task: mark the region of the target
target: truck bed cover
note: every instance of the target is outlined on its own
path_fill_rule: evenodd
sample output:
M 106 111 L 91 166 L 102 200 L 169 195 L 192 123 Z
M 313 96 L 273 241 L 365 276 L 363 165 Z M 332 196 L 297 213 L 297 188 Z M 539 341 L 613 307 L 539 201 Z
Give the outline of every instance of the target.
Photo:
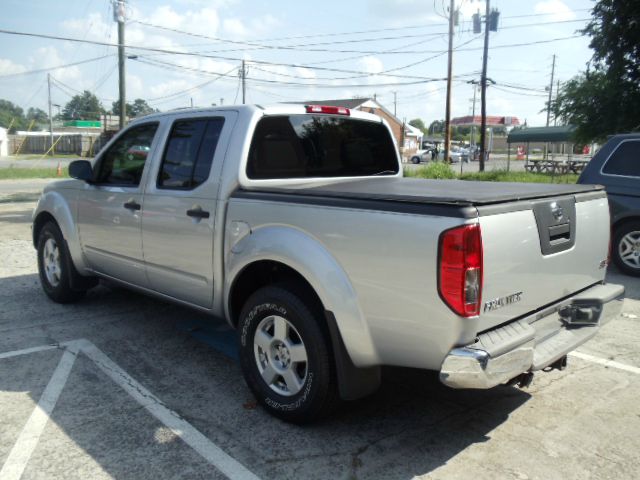
M 462 207 L 482 206 L 536 199 L 601 192 L 599 196 L 605 196 L 604 187 L 598 185 L 552 184 L 494 182 L 452 180 L 433 180 L 409 178 L 392 178 L 377 177 L 373 178 L 337 182 L 311 187 L 278 187 L 252 188 L 251 191 L 255 191 L 284 194 L 293 194 L 311 197 L 320 197 L 401 202 L 405 203 L 447 205 Z

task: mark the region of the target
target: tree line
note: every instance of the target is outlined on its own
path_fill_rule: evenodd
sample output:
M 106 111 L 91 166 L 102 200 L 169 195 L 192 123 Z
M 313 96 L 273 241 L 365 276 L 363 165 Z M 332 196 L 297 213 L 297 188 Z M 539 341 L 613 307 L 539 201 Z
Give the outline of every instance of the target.
M 75 95 L 71 99 L 58 114 L 53 116 L 53 120 L 101 120 L 104 114 L 120 115 L 120 101 L 112 102 L 110 110 L 105 109 L 100 101 L 92 92 L 86 90 L 81 94 Z M 30 107 L 26 112 L 19 106 L 8 100 L 0 99 L 0 127 L 9 128 L 12 133 L 18 130 L 27 130 L 33 121 L 32 130 L 48 129 L 49 115 L 40 108 Z M 144 99 L 137 98 L 131 103 L 127 102 L 126 112 L 129 117 L 141 116 L 160 111 L 150 106 Z

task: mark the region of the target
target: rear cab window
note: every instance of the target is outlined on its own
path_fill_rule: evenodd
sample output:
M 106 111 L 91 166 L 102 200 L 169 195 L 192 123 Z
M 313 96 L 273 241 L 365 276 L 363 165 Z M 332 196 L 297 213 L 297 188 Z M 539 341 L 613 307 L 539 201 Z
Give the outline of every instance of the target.
M 263 117 L 257 124 L 251 144 L 247 166 L 247 176 L 251 179 L 275 179 L 325 177 L 346 177 L 384 175 L 396 175 L 399 170 L 396 150 L 388 129 L 380 122 L 330 115 L 302 115 L 277 115 Z
M 213 118 L 206 118 L 179 120 L 174 123 L 166 145 L 157 181 L 158 188 L 165 189 L 188 190 L 194 189 L 206 181 L 209 176 L 213 159 L 224 123 L 224 118 L 215 117 Z

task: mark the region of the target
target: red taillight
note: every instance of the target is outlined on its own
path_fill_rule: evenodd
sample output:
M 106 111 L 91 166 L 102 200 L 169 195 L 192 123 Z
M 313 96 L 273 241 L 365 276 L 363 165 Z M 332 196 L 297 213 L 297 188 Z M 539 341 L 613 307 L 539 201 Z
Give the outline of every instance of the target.
M 440 237 L 439 252 L 439 292 L 441 297 L 450 308 L 460 316 L 469 317 L 478 315 L 480 311 L 483 275 L 483 252 L 480 225 L 465 225 L 445 231 Z
M 304 108 L 306 108 L 306 113 L 315 113 L 328 114 L 343 115 L 350 116 L 350 111 L 348 108 L 336 106 L 309 105 Z

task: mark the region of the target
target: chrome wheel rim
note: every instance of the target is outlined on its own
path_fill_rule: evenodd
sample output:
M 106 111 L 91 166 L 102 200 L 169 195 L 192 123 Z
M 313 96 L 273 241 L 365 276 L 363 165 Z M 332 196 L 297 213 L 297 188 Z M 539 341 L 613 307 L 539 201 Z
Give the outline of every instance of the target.
M 254 350 L 255 360 L 261 377 L 272 390 L 283 396 L 292 396 L 301 391 L 306 381 L 308 369 L 307 351 L 300 335 L 293 325 L 285 318 L 275 315 L 266 317 L 259 323 L 254 336 Z
M 618 247 L 618 252 L 621 259 L 626 265 L 634 269 L 640 269 L 640 231 L 632 231 L 623 236 L 620 241 Z
M 48 282 L 52 287 L 56 287 L 60 284 L 62 272 L 60 258 L 60 250 L 54 238 L 48 238 L 44 245 L 43 254 L 43 264 L 46 278 Z

